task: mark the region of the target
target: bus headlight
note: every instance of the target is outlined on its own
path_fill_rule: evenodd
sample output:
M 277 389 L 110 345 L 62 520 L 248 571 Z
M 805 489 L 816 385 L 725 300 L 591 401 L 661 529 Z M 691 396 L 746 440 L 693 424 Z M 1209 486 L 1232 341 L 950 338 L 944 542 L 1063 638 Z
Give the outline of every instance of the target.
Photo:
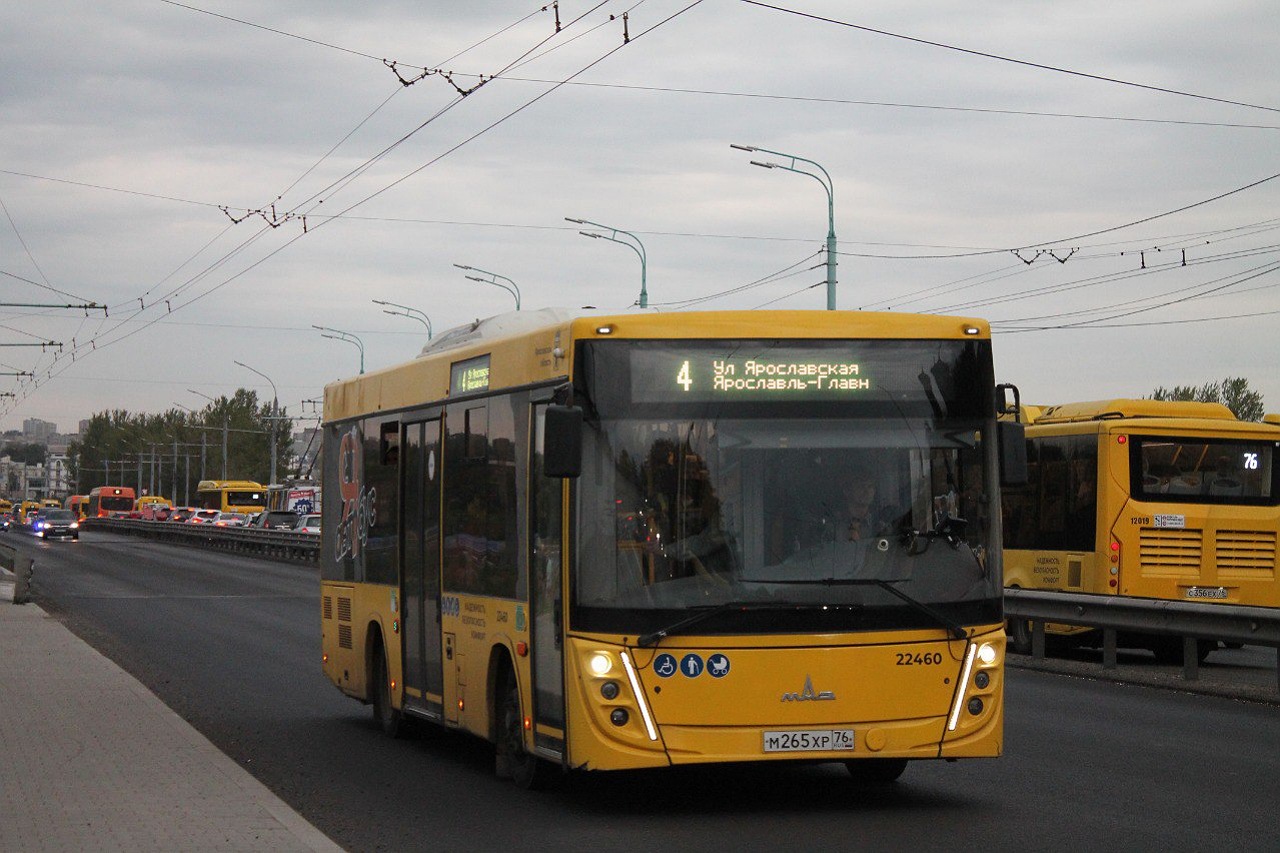
M 589 665 L 592 673 L 597 676 L 605 676 L 612 668 L 612 662 L 609 656 L 603 653 L 597 653 L 590 658 Z
M 994 663 L 997 657 L 996 649 L 991 644 L 983 644 L 978 651 L 978 657 L 981 662 L 986 665 L 990 665 Z

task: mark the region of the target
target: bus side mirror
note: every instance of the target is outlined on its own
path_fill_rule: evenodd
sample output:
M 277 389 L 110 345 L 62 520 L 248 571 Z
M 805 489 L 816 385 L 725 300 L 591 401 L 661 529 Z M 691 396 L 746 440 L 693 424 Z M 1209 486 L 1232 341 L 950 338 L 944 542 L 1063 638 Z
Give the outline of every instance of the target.
M 1025 431 L 1025 425 L 1019 422 L 1001 421 L 997 423 L 1001 486 L 1019 486 L 1026 485 L 1028 481 L 1028 462 Z
M 551 405 L 546 407 L 545 414 L 543 449 L 543 472 L 545 476 L 557 478 L 577 478 L 582 473 L 583 413 L 579 407 Z

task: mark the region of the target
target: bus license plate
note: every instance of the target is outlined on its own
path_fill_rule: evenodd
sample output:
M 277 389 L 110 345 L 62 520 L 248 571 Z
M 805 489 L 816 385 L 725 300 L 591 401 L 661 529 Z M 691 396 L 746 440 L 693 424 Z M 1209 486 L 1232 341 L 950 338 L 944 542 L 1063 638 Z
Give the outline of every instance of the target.
M 768 731 L 763 732 L 763 752 L 779 752 L 831 751 L 836 750 L 853 751 L 855 742 L 854 730 L 850 729 L 836 730 Z

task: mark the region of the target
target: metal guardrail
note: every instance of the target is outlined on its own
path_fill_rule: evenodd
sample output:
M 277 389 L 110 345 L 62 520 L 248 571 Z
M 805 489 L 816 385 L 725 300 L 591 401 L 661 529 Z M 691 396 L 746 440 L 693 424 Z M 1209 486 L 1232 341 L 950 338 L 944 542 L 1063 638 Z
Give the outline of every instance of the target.
M 1199 661 L 1198 640 L 1209 640 L 1274 647 L 1277 652 L 1277 689 L 1280 690 L 1280 608 L 1212 604 L 1118 596 L 1017 589 L 1005 589 L 1005 616 L 1011 620 L 1022 620 L 1031 623 L 1032 657 L 1045 657 L 1045 623 L 1051 623 L 1099 629 L 1103 632 L 1103 668 L 1112 669 L 1117 667 L 1116 654 L 1117 633 L 1128 633 L 1182 637 L 1183 675 L 1186 680 L 1197 680 Z
M 317 564 L 321 538 L 318 534 L 289 531 L 228 527 L 220 527 L 212 525 L 120 519 L 96 518 L 82 522 L 87 528 L 126 534 L 166 542 L 198 547 L 257 555 L 274 559 Z
M 35 565 L 30 556 L 7 544 L 0 543 L 0 565 L 14 573 L 14 588 L 12 600 L 14 604 L 24 604 L 28 602 L 30 597 L 30 587 L 34 577 L 34 571 Z

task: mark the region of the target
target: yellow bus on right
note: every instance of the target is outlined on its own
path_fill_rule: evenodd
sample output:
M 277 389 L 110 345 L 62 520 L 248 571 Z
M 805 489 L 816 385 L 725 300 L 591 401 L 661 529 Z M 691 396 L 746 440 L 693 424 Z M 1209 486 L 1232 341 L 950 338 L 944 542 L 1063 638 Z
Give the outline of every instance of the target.
M 1041 407 L 1024 405 L 1029 471 L 1028 484 L 1003 490 L 1003 530 L 1006 587 L 1262 606 L 1280 606 L 1276 543 L 1280 522 L 1280 418 L 1270 414 L 1263 423 L 1239 421 L 1224 404 L 1120 399 Z M 1163 662 L 1181 662 L 1182 649 L 1180 637 L 1121 635 L 1120 646 L 1149 648 Z M 1080 645 L 1101 645 L 1101 631 L 1051 623 L 1045 631 Z M 1024 620 L 1009 624 L 1013 651 L 1030 651 L 1030 627 Z M 1201 640 L 1200 659 L 1218 646 L 1214 640 Z

